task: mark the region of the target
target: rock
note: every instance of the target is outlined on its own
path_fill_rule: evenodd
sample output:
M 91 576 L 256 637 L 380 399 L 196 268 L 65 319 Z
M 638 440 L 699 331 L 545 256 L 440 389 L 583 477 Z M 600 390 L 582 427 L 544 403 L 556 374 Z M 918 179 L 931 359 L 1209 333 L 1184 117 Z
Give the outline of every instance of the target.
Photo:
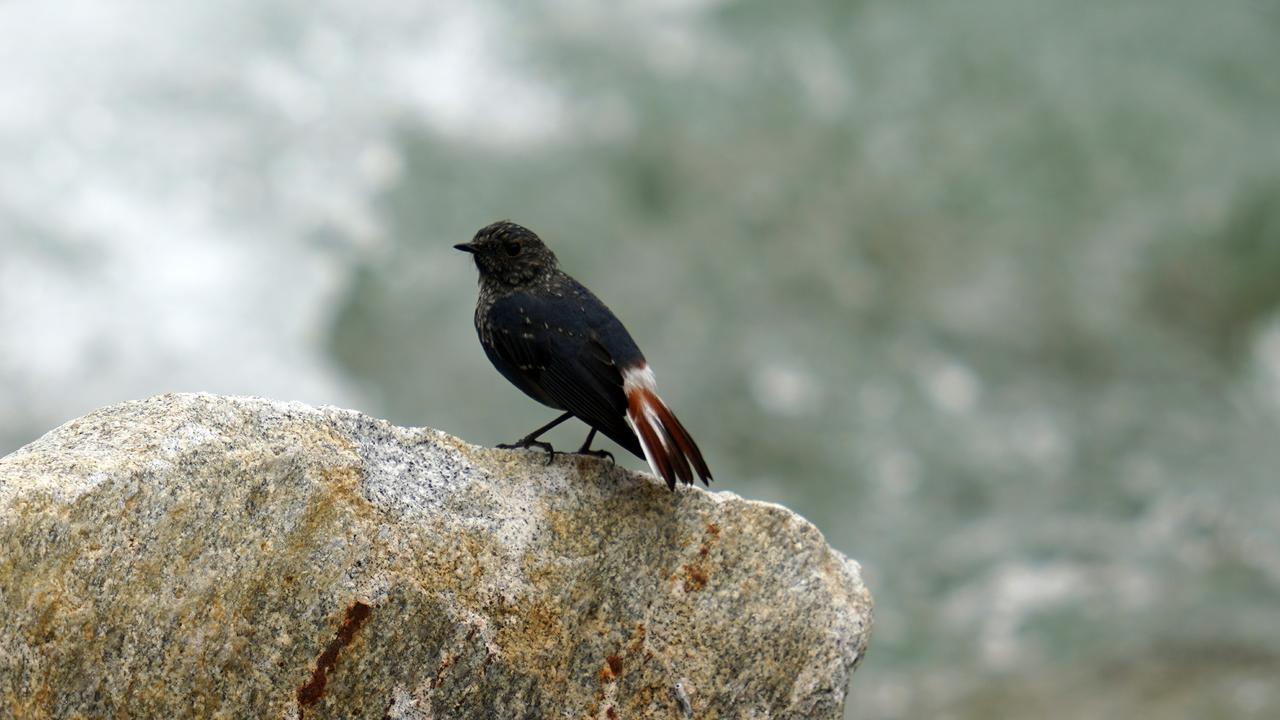
M 700 490 L 669 491 L 653 479 L 592 458 L 559 458 L 548 467 L 540 453 L 473 447 L 436 430 L 402 428 L 350 411 L 255 399 L 197 395 L 167 395 L 105 408 L 58 428 L 0 463 L 0 717 L 438 718 L 839 718 L 849 677 L 868 644 L 872 603 L 855 563 L 828 547 L 815 527 L 783 507 Z

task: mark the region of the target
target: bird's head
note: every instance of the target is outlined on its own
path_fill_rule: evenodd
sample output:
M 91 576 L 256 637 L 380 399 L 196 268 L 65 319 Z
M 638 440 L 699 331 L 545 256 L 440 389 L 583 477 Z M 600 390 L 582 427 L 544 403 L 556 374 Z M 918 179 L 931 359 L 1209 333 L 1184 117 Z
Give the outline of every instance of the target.
M 455 249 L 471 253 L 479 270 L 482 281 L 487 280 L 514 287 L 530 284 L 557 268 L 557 259 L 534 232 L 524 227 L 508 221 L 500 221 L 489 225 L 478 231 L 471 242 L 455 245 Z

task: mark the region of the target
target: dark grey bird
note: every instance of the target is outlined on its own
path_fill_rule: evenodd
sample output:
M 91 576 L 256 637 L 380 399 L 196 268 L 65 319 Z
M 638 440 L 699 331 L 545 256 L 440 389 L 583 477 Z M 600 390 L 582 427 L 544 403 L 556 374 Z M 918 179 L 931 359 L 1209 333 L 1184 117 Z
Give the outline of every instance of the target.
M 556 257 L 531 230 L 503 220 L 480 229 L 471 241 L 453 247 L 472 254 L 479 272 L 480 289 L 474 322 L 483 350 L 498 372 L 527 395 L 563 414 L 514 443 L 498 447 L 538 447 L 553 455 L 554 449 L 538 437 L 573 416 L 592 428 L 578 454 L 609 455 L 604 451 L 591 451 L 590 446 L 598 431 L 646 462 L 674 490 L 677 481 L 692 485 L 696 476 L 708 485 L 712 476 L 695 441 L 656 392 L 654 375 L 633 339 L 617 317 L 589 290 L 559 268 Z

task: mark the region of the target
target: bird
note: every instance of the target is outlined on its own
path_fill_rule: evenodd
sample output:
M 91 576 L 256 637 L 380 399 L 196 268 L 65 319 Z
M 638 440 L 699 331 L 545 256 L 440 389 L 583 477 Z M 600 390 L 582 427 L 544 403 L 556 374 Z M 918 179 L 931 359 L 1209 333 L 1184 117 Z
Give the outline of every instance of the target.
M 557 453 L 551 445 L 537 438 L 574 416 L 591 429 L 577 453 L 613 458 L 606 450 L 590 450 L 597 431 L 644 461 L 674 492 L 677 482 L 693 486 L 695 477 L 709 486 L 712 476 L 696 442 L 657 393 L 654 371 L 621 321 L 589 289 L 560 269 L 556 256 L 533 231 L 510 221 L 498 221 L 481 228 L 469 242 L 452 246 L 472 255 L 479 274 L 479 293 L 473 321 L 484 352 L 498 372 L 530 398 L 564 413 L 504 448 L 540 448 L 548 453 L 548 462 Z

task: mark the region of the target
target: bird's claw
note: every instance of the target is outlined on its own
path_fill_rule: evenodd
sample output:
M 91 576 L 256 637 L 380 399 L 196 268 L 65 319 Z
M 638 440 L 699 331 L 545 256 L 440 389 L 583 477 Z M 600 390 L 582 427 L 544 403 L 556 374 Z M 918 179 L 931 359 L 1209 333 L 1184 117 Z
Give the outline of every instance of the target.
M 584 448 L 573 454 L 577 455 L 590 456 L 608 460 L 612 464 L 616 465 L 616 460 L 611 452 L 603 449 L 593 450 Z
M 556 455 L 565 453 L 559 451 L 555 451 L 553 447 L 550 443 L 529 438 L 524 438 L 516 442 L 508 444 L 506 443 L 498 444 L 494 447 L 501 449 L 527 449 L 535 447 L 540 449 L 547 453 L 547 464 L 550 465 Z

